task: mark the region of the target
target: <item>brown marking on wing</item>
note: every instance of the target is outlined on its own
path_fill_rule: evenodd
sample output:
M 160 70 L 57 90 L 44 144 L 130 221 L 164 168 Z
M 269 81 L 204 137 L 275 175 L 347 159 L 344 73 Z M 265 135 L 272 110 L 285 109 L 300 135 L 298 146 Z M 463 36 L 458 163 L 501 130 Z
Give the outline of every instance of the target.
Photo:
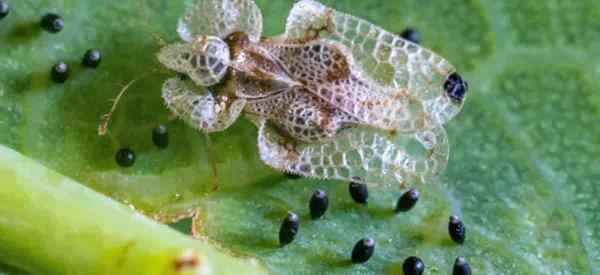
M 284 74 L 283 70 L 279 64 L 259 53 L 249 48 L 246 52 L 252 59 L 253 65 L 251 69 L 254 76 L 262 80 L 269 80 L 274 78 L 274 74 Z
M 340 50 L 332 46 L 332 60 L 340 60 L 332 64 L 328 67 L 327 72 L 327 78 L 326 76 L 327 81 L 332 82 L 339 79 L 346 79 L 350 77 L 351 72 L 350 65 L 346 57 L 342 54 Z M 325 60 L 323 64 L 327 66 L 327 60 Z
M 234 32 L 225 38 L 224 41 L 229 47 L 230 51 L 230 55 L 233 59 L 239 55 L 245 47 L 246 48 L 250 43 L 250 41 L 248 35 L 242 32 Z

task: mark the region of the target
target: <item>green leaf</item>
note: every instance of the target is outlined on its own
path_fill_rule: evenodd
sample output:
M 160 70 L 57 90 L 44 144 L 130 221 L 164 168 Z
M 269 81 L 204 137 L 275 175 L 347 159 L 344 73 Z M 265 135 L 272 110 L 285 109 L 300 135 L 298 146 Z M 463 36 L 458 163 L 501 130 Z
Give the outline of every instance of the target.
M 177 41 L 175 25 L 185 6 L 178 1 L 78 1 L 39 1 L 14 1 L 12 14 L 0 22 L 0 143 L 5 144 L 101 192 L 126 203 L 161 221 L 174 221 L 197 212 L 197 233 L 236 253 L 260 258 L 273 273 L 399 274 L 403 259 L 414 254 L 424 259 L 429 274 L 449 274 L 455 256 L 466 256 L 477 274 L 587 274 L 600 272 L 600 200 L 600 168 L 600 104 L 598 62 L 600 40 L 596 26 L 600 4 L 592 0 L 569 3 L 557 0 L 543 2 L 510 0 L 388 1 L 329 0 L 324 3 L 369 20 L 395 33 L 410 25 L 421 31 L 422 43 L 450 60 L 472 85 L 463 113 L 447 126 L 452 147 L 449 167 L 436 182 L 419 187 L 423 196 L 413 211 L 396 216 L 393 212 L 394 204 L 403 189 L 372 187 L 369 205 L 365 207 L 354 204 L 347 193 L 347 183 L 331 181 L 289 180 L 260 163 L 256 150 L 256 128 L 242 119 L 229 130 L 211 136 L 210 147 L 204 137 L 179 121 L 170 122 L 159 95 L 162 82 L 168 75 L 155 74 L 134 84 L 115 112 L 108 137 L 96 136 L 100 116 L 110 110 L 110 101 L 127 82 L 160 67 L 153 57 L 160 45 L 153 39 L 155 33 L 169 42 Z M 293 1 L 261 1 L 267 35 L 283 32 L 285 17 Z M 284 248 L 277 247 L 277 228 L 288 210 L 297 212 L 301 219 L 300 232 L 295 242 Z M 348 261 L 353 244 L 368 235 L 378 242 L 373 258 L 367 264 L 351 265 Z M 325 188 L 330 194 L 330 209 L 320 221 L 309 221 L 308 201 L 315 188 Z M 63 14 L 67 27 L 56 35 L 41 32 L 35 22 L 48 10 Z M 467 241 L 462 247 L 451 243 L 447 233 L 448 216 L 459 213 L 467 225 Z M 59 60 L 68 61 L 74 72 L 66 84 L 54 84 L 49 78 L 50 67 Z M 105 56 L 98 70 L 83 69 L 78 63 L 86 48 L 100 48 Z M 159 123 L 168 123 L 172 144 L 162 151 L 152 144 L 151 131 Z M 123 146 L 135 150 L 138 159 L 132 168 L 120 168 L 114 161 L 114 153 Z M 216 161 L 218 176 L 214 176 L 211 160 Z M 211 191 L 218 180 L 219 191 Z M 177 226 L 190 227 L 188 222 Z
M 116 202 L 76 182 L 48 169 L 12 150 L 0 145 L 0 180 L 3 184 L 0 193 L 0 244 L 0 258 L 7 264 L 35 274 L 116 274 L 241 274 L 266 274 L 264 270 L 252 260 L 240 260 L 223 253 L 207 242 L 193 240 L 163 225 L 158 224 L 123 205 Z

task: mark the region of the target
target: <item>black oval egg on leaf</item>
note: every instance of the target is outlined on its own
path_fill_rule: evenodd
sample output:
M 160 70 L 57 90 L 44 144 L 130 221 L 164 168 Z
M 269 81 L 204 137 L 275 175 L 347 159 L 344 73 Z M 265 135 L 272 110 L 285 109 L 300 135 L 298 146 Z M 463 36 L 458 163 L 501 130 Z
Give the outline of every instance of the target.
M 284 246 L 292 242 L 297 234 L 299 229 L 299 219 L 298 215 L 292 212 L 288 212 L 287 216 L 283 221 L 280 228 L 279 235 L 279 241 L 281 246 Z
M 375 241 L 371 238 L 364 238 L 357 242 L 354 247 L 352 251 L 351 260 L 354 263 L 362 263 L 366 262 L 370 259 L 374 252 L 375 246 Z
M 154 144 L 158 147 L 162 149 L 168 147 L 169 143 L 169 138 L 168 127 L 165 125 L 160 125 L 153 129 L 152 134 L 152 139 Z
M 40 23 L 41 27 L 45 30 L 51 33 L 57 33 L 61 31 L 64 27 L 64 21 L 61 16 L 53 13 L 48 13 L 43 16 Z
M 472 274 L 470 265 L 469 264 L 464 257 L 457 257 L 454 264 L 453 271 L 452 275 L 470 275 Z
M 124 167 L 131 167 L 135 162 L 136 158 L 135 154 L 131 149 L 127 148 L 123 148 L 123 149 L 118 150 L 115 156 L 115 159 L 118 165 Z
M 405 275 L 422 275 L 425 269 L 425 265 L 421 259 L 417 257 L 413 256 L 406 258 L 402 265 L 403 271 Z
M 52 67 L 50 76 L 53 81 L 57 83 L 63 83 L 68 79 L 69 73 L 69 67 L 66 63 L 62 62 L 59 62 Z
M 420 192 L 415 189 L 411 189 L 406 192 L 398 199 L 395 211 L 398 213 L 399 212 L 404 212 L 408 211 L 414 207 L 418 201 L 420 197 Z
M 457 216 L 454 215 L 450 217 L 448 227 L 449 234 L 452 240 L 457 243 L 459 244 L 463 244 L 465 240 L 466 234 L 466 228 L 462 220 Z
M 327 210 L 329 205 L 329 202 L 327 193 L 323 190 L 317 189 L 313 194 L 310 200 L 309 207 L 310 212 L 312 219 L 317 219 L 323 216 Z
M 444 84 L 444 90 L 448 96 L 453 100 L 457 102 L 462 103 L 467 92 L 468 92 L 469 86 L 467 82 L 457 73 L 453 71 L 447 78 Z
M 411 42 L 416 44 L 420 44 L 420 33 L 414 29 L 412 28 L 407 28 L 401 32 L 400 35 L 403 38 Z
M 102 59 L 102 55 L 100 51 L 97 49 L 90 49 L 85 52 L 85 53 L 82 60 L 82 64 L 86 67 L 90 68 L 94 68 L 98 67 Z
M 365 204 L 367 203 L 369 194 L 368 193 L 368 189 L 366 184 L 361 183 L 357 181 L 351 181 L 349 185 L 349 192 L 351 196 L 354 201 L 361 204 Z
M 0 0 L 0 19 L 2 19 L 7 16 L 10 12 L 10 7 L 7 1 Z

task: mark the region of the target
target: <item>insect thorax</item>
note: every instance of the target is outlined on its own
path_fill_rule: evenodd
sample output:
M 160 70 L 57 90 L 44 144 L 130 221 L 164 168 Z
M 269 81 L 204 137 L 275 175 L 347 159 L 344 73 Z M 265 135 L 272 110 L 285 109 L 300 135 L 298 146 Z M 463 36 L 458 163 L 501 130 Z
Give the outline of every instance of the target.
M 327 42 L 317 40 L 306 43 L 291 41 L 281 42 L 273 39 L 254 44 L 249 43 L 242 47 L 237 44 L 229 47 L 239 49 L 234 54 L 228 87 L 235 90 L 235 95 L 249 100 L 244 110 L 246 114 L 265 118 L 273 125 L 280 129 L 282 134 L 291 138 L 308 142 L 313 142 L 333 137 L 339 130 L 352 124 L 358 124 L 359 120 L 332 102 L 320 96 L 319 91 L 324 87 L 328 87 L 342 91 L 344 85 L 341 81 L 359 80 L 351 75 L 349 62 L 341 50 Z

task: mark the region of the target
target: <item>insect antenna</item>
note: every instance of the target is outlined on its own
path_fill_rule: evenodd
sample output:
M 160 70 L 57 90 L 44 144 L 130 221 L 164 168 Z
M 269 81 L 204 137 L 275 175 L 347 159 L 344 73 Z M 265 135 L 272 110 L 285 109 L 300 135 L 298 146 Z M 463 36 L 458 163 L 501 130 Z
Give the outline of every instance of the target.
M 138 81 L 156 73 L 161 73 L 161 70 L 155 69 L 151 71 L 146 73 L 130 81 L 123 87 L 119 93 L 115 98 L 110 100 L 113 103 L 109 112 L 103 115 L 102 114 L 101 122 L 98 128 L 98 135 L 103 136 L 108 133 L 108 129 L 112 116 L 116 109 L 119 103 L 122 98 L 132 85 Z M 143 27 L 147 33 L 151 35 L 155 43 L 161 48 L 167 45 L 167 43 L 157 31 L 153 29 L 150 23 L 147 12 L 146 12 L 144 7 L 147 6 L 145 0 L 138 0 L 138 4 L 137 11 L 143 20 Z
M 112 118 L 113 113 L 115 112 L 120 101 L 125 94 L 131 87 L 134 84 L 138 81 L 145 78 L 157 73 L 161 73 L 161 71 L 157 69 L 152 70 L 152 71 L 145 73 L 138 77 L 130 81 L 125 85 L 122 88 L 118 94 L 114 99 L 109 99 L 112 103 L 111 109 L 106 114 L 102 115 L 100 123 L 98 127 L 98 135 L 103 136 L 107 134 L 109 125 Z

